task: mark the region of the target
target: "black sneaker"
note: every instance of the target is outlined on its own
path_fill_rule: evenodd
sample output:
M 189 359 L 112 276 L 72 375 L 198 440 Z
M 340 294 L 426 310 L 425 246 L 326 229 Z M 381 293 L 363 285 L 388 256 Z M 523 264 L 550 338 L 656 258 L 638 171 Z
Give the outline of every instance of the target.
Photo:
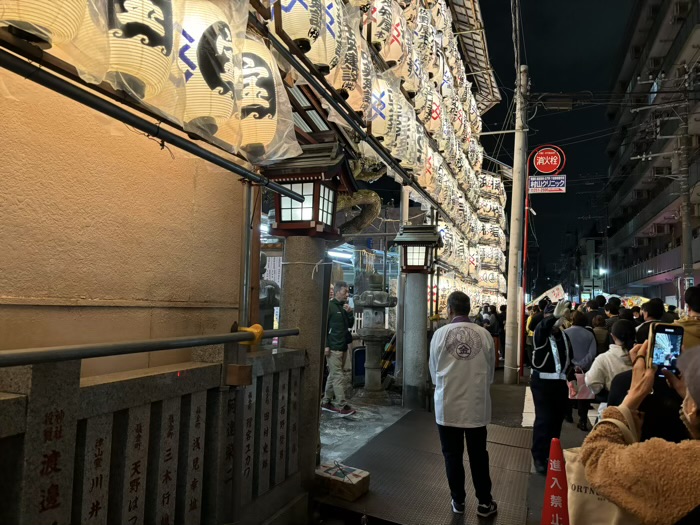
M 481 517 L 488 517 L 493 515 L 497 513 L 497 506 L 496 502 L 492 500 L 488 505 L 479 504 L 477 508 L 477 515 Z
M 452 507 L 453 513 L 458 514 L 464 514 L 465 510 L 465 504 L 464 502 L 460 503 L 458 503 L 453 500 L 452 501 Z
M 534 461 L 535 470 L 538 474 L 542 475 L 546 475 L 547 473 L 547 463 L 545 462 Z

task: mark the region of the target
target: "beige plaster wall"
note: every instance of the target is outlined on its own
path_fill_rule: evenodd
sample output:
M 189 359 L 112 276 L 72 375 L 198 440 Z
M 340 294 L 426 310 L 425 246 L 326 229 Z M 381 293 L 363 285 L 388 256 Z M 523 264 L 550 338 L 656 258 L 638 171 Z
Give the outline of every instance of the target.
M 159 144 L 92 110 L 0 69 L 0 323 L 0 349 L 174 336 L 227 331 L 237 317 L 241 188 L 235 176 L 176 149 L 162 151 Z M 189 351 L 94 360 L 83 362 L 84 376 L 188 360 Z

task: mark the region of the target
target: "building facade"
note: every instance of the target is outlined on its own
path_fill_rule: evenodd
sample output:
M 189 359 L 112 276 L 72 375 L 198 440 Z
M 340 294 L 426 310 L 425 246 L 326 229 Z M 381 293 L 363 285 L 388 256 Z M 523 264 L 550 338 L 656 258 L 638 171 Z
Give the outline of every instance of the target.
M 700 268 L 700 241 L 697 237 L 700 230 L 700 166 L 697 162 L 698 136 L 700 121 L 697 116 L 698 107 L 696 74 L 700 51 L 700 2 L 666 1 L 641 1 L 628 27 L 626 51 L 619 59 L 619 72 L 608 113 L 615 127 L 607 150 L 610 157 L 609 180 L 606 187 L 607 217 L 607 234 L 603 240 L 606 257 L 607 291 L 611 293 L 660 297 L 675 305 L 679 278 L 682 274 L 681 245 L 681 196 L 679 135 L 684 131 L 683 124 L 687 118 L 689 134 L 689 180 L 693 237 L 693 260 L 696 269 Z

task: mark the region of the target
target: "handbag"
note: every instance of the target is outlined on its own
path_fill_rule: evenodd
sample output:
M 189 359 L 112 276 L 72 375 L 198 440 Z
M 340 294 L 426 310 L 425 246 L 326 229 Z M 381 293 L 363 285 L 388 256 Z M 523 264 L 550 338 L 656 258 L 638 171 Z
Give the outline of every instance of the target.
M 576 367 L 575 375 L 575 379 L 567 382 L 569 390 L 569 399 L 584 400 L 590 400 L 595 399 L 595 395 L 585 383 L 585 375 L 579 367 Z
M 572 448 L 563 450 L 568 487 L 568 508 L 570 525 L 590 525 L 594 524 L 619 525 L 640 525 L 640 520 L 597 493 L 586 479 L 584 466 L 580 458 L 580 448 Z M 622 413 L 627 421 L 627 425 L 616 419 L 604 419 L 598 422 L 596 426 L 604 422 L 614 423 L 622 432 L 627 444 L 636 443 L 638 439 L 635 423 L 631 413 L 626 407 L 620 406 L 618 408 Z

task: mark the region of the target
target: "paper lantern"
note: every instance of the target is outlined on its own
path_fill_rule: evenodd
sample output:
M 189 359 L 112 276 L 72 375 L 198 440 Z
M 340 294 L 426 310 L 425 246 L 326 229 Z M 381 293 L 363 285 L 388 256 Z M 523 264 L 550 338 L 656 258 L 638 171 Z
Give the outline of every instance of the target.
M 441 50 L 436 48 L 435 55 L 433 56 L 429 66 L 428 67 L 429 78 L 431 78 L 436 88 L 441 91 L 442 81 L 443 83 L 445 72 L 445 65 L 444 55 Z
M 427 131 L 434 137 L 439 136 L 443 130 L 443 113 L 444 111 L 442 98 L 436 90 L 432 88 L 431 112 L 429 121 L 426 124 Z
M 109 46 L 110 50 L 109 72 L 119 88 L 126 89 L 133 95 L 141 99 L 155 97 L 162 89 L 169 76 L 174 57 L 175 34 L 174 5 L 173 0 L 107 0 Z
M 275 140 L 278 128 L 280 94 L 283 87 L 277 83 L 276 79 L 278 75 L 275 62 L 268 48 L 256 40 L 246 39 L 243 46 L 242 61 L 242 89 L 237 114 L 229 125 L 219 131 L 217 137 L 256 155 L 260 155 Z
M 184 76 L 185 94 L 186 98 L 184 120 L 206 130 L 212 134 L 216 133 L 219 123 L 231 118 L 234 106 L 234 68 L 232 59 L 234 52 L 232 30 L 223 12 L 208 0 L 188 0 L 183 18 L 181 46 L 178 56 L 178 65 Z
M 445 31 L 445 23 L 446 21 L 444 13 L 445 13 L 446 7 L 444 0 L 439 0 L 432 6 L 431 11 L 432 16 L 433 24 L 438 31 L 443 32 Z
M 348 99 L 351 92 L 357 88 L 360 72 L 360 48 L 358 44 L 358 38 L 360 37 L 354 27 L 345 21 L 345 23 L 339 23 L 338 26 L 339 35 L 338 46 L 340 58 L 337 67 L 331 73 L 329 81 L 344 99 Z M 340 9 L 344 12 L 342 5 Z
M 0 25 L 9 24 L 21 30 L 38 37 L 50 44 L 66 43 L 73 39 L 77 33 L 84 16 L 87 6 L 87 0 L 0 0 Z
M 366 26 L 371 23 L 371 43 L 378 52 L 380 52 L 391 35 L 393 24 L 392 0 L 373 0 L 371 9 L 366 12 L 363 18 L 363 25 Z
M 390 35 L 385 40 L 380 52 L 383 59 L 390 68 L 399 64 L 404 60 L 406 53 L 406 36 L 408 32 L 406 21 L 401 10 L 396 3 L 392 3 L 392 19 Z
M 397 69 L 396 74 L 402 81 L 402 86 L 410 96 L 412 98 L 420 87 L 420 76 L 422 67 L 417 50 L 413 42 L 413 33 L 409 28 L 404 32 L 405 42 L 405 55 L 403 60 Z
M 356 32 L 357 49 L 359 61 L 358 81 L 355 89 L 349 93 L 348 104 L 358 113 L 371 118 L 372 113 L 373 89 L 376 77 L 376 73 L 367 42 Z
M 395 98 L 396 94 L 389 82 L 382 78 L 377 78 L 374 83 L 372 93 L 372 104 L 370 121 L 372 126 L 372 134 L 379 140 L 383 142 L 384 146 L 390 149 L 393 143 L 397 117 L 396 104 Z
M 430 82 L 424 81 L 414 98 L 414 106 L 418 119 L 426 125 L 430 120 L 431 115 L 434 90 Z
M 418 46 L 418 50 L 422 60 L 425 69 L 427 70 L 433 61 L 435 53 L 435 29 L 431 24 L 431 16 L 429 11 L 421 8 L 418 15 L 416 27 L 414 31 L 414 45 Z
M 277 12 L 281 13 L 281 24 L 284 31 L 304 53 L 308 53 L 311 49 L 312 44 L 317 40 L 322 33 L 323 27 L 324 4 L 322 0 L 271 0 L 271 20 L 270 29 L 272 33 L 276 35 Z M 279 7 L 275 4 L 280 1 Z
M 340 39 L 341 29 L 344 25 L 343 12 L 339 4 L 343 0 L 325 0 L 325 32 L 311 44 L 311 47 L 307 55 L 310 60 L 322 74 L 326 75 L 338 64 L 340 56 L 339 37 Z

